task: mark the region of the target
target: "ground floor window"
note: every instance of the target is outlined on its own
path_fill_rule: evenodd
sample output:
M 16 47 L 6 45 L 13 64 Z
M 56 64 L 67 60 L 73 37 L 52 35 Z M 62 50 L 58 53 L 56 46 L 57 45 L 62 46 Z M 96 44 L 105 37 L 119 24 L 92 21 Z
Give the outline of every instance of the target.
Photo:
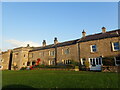
M 120 66 L 120 56 L 116 57 L 115 58 L 115 64 L 116 66 Z
M 27 66 L 30 66 L 30 62 L 27 62 Z
M 55 61 L 53 60 L 49 60 L 49 65 L 55 65 Z
M 102 58 L 89 58 L 90 65 L 94 66 L 99 65 L 103 64 L 102 63 Z
M 64 59 L 63 64 L 71 64 L 71 60 L 65 60 Z
M 4 66 L 0 65 L 0 69 L 4 68 L 2 67 Z
M 81 64 L 84 65 L 85 65 L 86 58 L 85 60 L 85 58 L 81 58 Z
M 33 60 L 32 65 L 35 65 L 37 63 L 34 61 Z

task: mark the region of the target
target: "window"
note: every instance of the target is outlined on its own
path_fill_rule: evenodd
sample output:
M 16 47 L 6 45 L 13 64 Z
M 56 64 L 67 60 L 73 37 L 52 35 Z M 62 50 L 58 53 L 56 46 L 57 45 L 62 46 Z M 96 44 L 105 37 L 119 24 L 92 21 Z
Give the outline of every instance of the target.
M 54 56 L 55 55 L 55 51 L 49 51 L 49 56 Z
M 33 52 L 32 54 L 32 59 L 33 57 Z
M 44 52 L 42 53 L 43 55 L 44 57 Z
M 14 56 L 16 59 L 18 55 L 18 53 L 15 53 Z
M 33 58 L 33 53 L 31 53 L 27 56 L 29 56 L 29 58 Z
M 120 55 L 119 57 L 115 57 L 115 65 L 118 66 L 120 65 Z
M 4 62 L 4 59 L 1 59 L 1 62 Z
M 86 59 L 84 58 L 81 59 L 81 64 L 84 65 L 85 65 L 85 63 Z
M 24 54 L 24 58 L 26 58 L 26 54 Z
M 27 62 L 27 66 L 30 66 L 30 62 Z
M 65 54 L 69 54 L 70 50 L 69 52 L 69 49 L 65 49 Z
M 32 65 L 35 65 L 37 63 L 34 61 L 32 61 Z
M 25 65 L 25 63 L 22 64 Z
M 64 51 L 62 48 L 62 56 Z
M 2 69 L 4 67 L 0 65 L 0 69 Z
M 113 51 L 117 51 L 120 50 L 120 46 L 119 42 L 114 42 L 113 44 L 112 42 L 113 50 Z
M 41 57 L 41 52 L 39 54 Z
M 91 52 L 97 52 L 97 46 L 95 45 L 91 45 Z
M 71 60 L 65 60 L 64 59 L 63 64 L 71 64 Z
M 53 60 L 49 60 L 49 65 L 54 65 L 55 63 L 55 61 Z
M 101 65 L 102 63 L 102 59 L 98 57 L 99 58 L 92 58 L 88 59 L 90 60 L 90 65 L 92 66 Z

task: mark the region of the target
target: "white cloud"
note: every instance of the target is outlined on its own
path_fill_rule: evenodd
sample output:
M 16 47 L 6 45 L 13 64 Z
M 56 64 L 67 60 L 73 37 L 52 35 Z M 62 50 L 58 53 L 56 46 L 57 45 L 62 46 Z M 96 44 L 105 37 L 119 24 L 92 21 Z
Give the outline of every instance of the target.
M 40 46 L 40 44 L 30 41 L 20 41 L 12 39 L 11 40 L 7 40 L 5 41 L 9 43 L 14 47 L 26 47 L 28 43 L 30 46 L 36 47 Z

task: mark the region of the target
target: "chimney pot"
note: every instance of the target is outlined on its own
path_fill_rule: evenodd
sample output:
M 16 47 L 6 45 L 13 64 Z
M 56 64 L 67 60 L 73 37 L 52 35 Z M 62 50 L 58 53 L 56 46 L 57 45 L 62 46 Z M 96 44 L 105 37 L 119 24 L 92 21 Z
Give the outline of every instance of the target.
M 27 43 L 27 47 L 30 47 L 29 43 L 28 45 Z

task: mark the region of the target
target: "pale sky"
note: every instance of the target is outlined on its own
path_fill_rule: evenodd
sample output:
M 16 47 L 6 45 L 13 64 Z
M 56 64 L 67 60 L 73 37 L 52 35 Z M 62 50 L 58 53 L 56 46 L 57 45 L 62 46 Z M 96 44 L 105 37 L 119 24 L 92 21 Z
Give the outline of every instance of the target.
M 42 41 L 45 40 L 47 41 L 47 44 L 52 44 L 53 42 L 54 37 L 57 37 L 59 42 L 60 42 L 77 39 L 81 37 L 81 33 L 83 29 L 86 31 L 87 35 L 96 33 L 100 33 L 103 26 L 107 28 L 107 31 L 118 29 L 118 2 L 3 2 L 2 5 L 2 50 L 4 50 L 11 49 L 16 47 L 25 46 L 29 43 L 32 46 L 41 46 Z

